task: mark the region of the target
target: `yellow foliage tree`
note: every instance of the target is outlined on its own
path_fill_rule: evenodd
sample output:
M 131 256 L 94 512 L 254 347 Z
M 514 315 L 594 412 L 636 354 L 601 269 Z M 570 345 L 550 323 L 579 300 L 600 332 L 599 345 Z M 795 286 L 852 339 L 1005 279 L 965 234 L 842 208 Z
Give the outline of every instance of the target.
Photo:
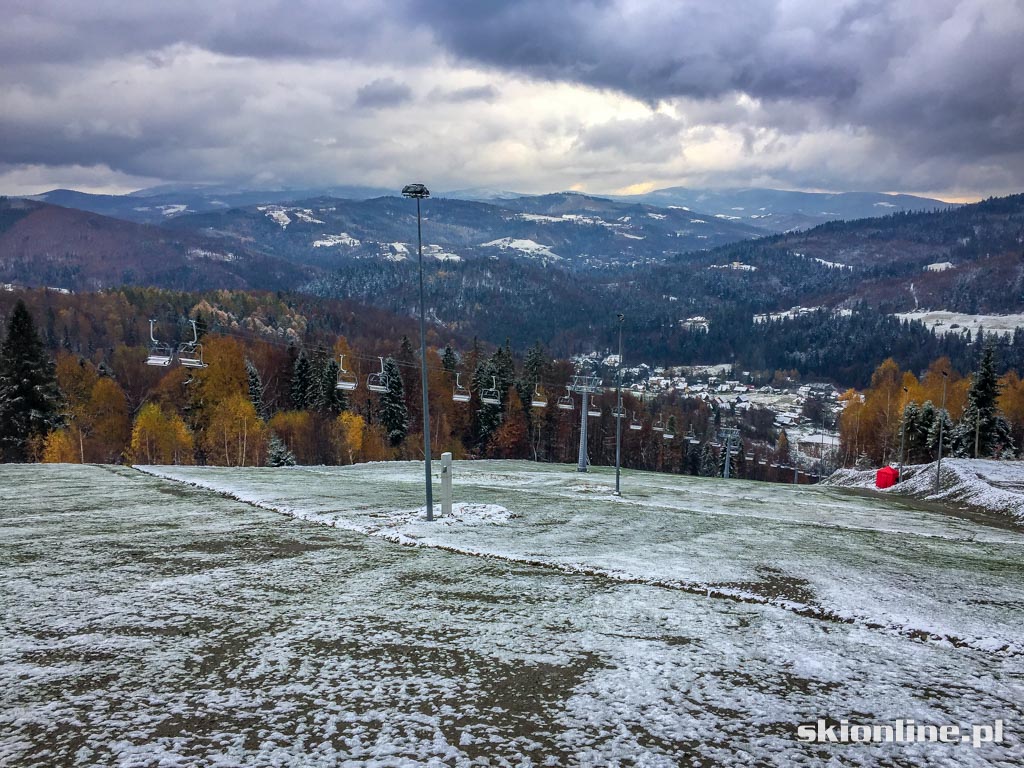
M 316 437 L 313 416 L 309 411 L 281 411 L 273 415 L 269 423 L 270 430 L 278 436 L 295 456 L 299 464 L 310 464 L 315 463 L 316 448 Z
M 331 439 L 335 454 L 341 463 L 355 463 L 361 460 L 366 429 L 366 422 L 362 417 L 350 411 L 344 411 L 336 417 L 331 428 Z
M 72 434 L 72 430 L 68 428 L 51 431 L 46 437 L 43 450 L 42 461 L 46 463 L 79 463 L 80 459 L 78 439 Z
M 247 395 L 236 393 L 218 403 L 202 436 L 202 443 L 208 463 L 226 466 L 261 466 L 266 458 L 267 426 L 258 416 L 254 407 Z
M 147 403 L 140 411 L 136 419 L 132 434 L 130 451 L 133 462 L 151 464 L 193 464 L 193 437 L 182 419 L 176 415 L 166 415 L 156 403 Z

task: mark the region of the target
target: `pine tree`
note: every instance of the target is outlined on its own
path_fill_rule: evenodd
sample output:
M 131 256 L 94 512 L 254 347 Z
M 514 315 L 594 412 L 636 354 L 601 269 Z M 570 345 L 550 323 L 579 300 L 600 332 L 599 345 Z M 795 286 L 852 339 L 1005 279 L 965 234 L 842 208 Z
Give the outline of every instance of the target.
M 385 360 L 383 370 L 387 383 L 387 391 L 381 394 L 379 403 L 379 418 L 387 433 L 388 440 L 392 446 L 399 445 L 408 433 L 409 417 L 404 398 L 404 387 L 398 366 L 395 360 L 389 357 Z
M 260 418 L 265 419 L 266 415 L 263 402 L 264 385 L 260 374 L 254 363 L 247 357 L 245 361 L 247 377 L 249 398 Z
M 454 350 L 449 343 L 445 347 L 442 357 L 442 366 L 445 371 L 450 372 L 454 372 L 458 366 L 458 358 Z
M 994 344 L 990 342 L 984 346 L 978 370 L 973 375 L 968 394 L 968 403 L 963 415 L 953 433 L 953 448 L 955 455 L 979 458 L 996 456 L 1009 446 L 1012 451 L 1012 443 L 1007 426 L 999 423 L 997 403 L 1000 387 L 994 364 Z
M 292 451 L 288 449 L 284 442 L 275 434 L 271 434 L 268 446 L 267 466 L 271 467 L 294 466 L 296 463 L 296 459 Z
M 290 394 L 293 410 L 306 410 L 309 406 L 309 395 L 312 379 L 312 372 L 310 362 L 303 350 L 297 357 L 293 366 L 291 381 Z
M 927 442 L 931 457 L 937 457 L 939 446 L 939 433 L 941 427 L 942 435 L 942 456 L 949 456 L 953 454 L 954 424 L 947 410 L 943 409 L 936 409 L 934 419 L 928 433 Z
M 699 469 L 699 475 L 703 477 L 714 477 L 719 475 L 718 461 L 710 442 L 705 442 L 701 450 Z
M 19 299 L 8 321 L 6 336 L 0 350 L 0 457 L 5 461 L 24 461 L 29 458 L 30 443 L 35 439 L 41 439 L 60 422 L 61 399 L 55 376 L 55 365 L 46 353 L 41 339 L 35 327 L 32 317 L 23 301 Z

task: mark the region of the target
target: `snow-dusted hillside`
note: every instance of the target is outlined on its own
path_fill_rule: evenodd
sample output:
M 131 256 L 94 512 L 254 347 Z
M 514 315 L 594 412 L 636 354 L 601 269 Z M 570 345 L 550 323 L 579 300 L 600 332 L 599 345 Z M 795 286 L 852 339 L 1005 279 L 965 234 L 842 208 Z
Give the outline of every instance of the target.
M 943 459 L 942 472 L 938 493 L 935 488 L 936 463 L 904 466 L 903 481 L 879 493 L 938 501 L 971 507 L 989 512 L 1007 515 L 1024 525 L 1024 462 L 963 459 Z M 844 468 L 832 475 L 827 482 L 828 486 L 875 489 L 875 470 L 861 471 Z
M 814 765 L 835 757 L 836 764 L 1010 765 L 1021 747 L 1019 731 L 1008 726 L 1000 745 L 803 745 L 795 738 L 797 725 L 824 717 L 870 723 L 906 718 L 925 724 L 1019 722 L 1024 715 L 1024 664 L 1019 633 L 1024 614 L 1020 566 L 1024 535 L 898 501 L 853 497 L 846 492 L 625 472 L 622 498 L 617 498 L 607 468 L 582 477 L 570 467 L 514 462 L 456 463 L 456 515 L 430 524 L 421 520 L 422 465 L 386 463 L 342 468 L 232 469 L 170 467 L 149 469 L 174 481 L 115 466 L 0 465 L 0 691 L 0 765 L 369 765 Z

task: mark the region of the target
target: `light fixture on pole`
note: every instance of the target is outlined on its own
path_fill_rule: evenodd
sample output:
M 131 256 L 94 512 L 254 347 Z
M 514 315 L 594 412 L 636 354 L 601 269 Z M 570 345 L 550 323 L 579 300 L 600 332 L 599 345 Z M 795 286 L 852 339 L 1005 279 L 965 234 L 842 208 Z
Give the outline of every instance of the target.
M 615 495 L 621 495 L 620 490 L 621 439 L 621 428 L 623 411 L 622 406 L 622 334 L 624 315 L 620 312 L 617 316 L 619 331 L 619 342 L 616 379 L 617 399 L 615 415 L 616 425 L 616 456 Z
M 428 400 L 428 386 L 425 329 L 425 306 L 422 249 L 421 200 L 430 197 L 429 191 L 422 183 L 413 183 L 403 187 L 402 196 L 416 200 L 419 273 L 419 309 L 422 401 L 425 469 L 426 521 L 433 521 L 430 424 Z
M 948 371 L 942 371 L 943 381 L 943 386 L 942 407 L 939 413 L 940 422 L 939 427 L 938 454 L 935 484 L 935 493 L 939 493 L 943 440 L 943 429 L 946 418 L 946 389 L 948 378 Z

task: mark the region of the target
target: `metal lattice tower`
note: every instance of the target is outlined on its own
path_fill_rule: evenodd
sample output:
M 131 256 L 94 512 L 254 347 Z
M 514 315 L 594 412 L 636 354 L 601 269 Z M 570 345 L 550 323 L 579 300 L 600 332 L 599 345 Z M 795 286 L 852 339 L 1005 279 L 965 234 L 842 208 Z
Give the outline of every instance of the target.
M 568 390 L 582 395 L 581 424 L 577 472 L 588 472 L 587 439 L 588 397 L 593 394 L 599 394 L 603 392 L 600 378 L 596 376 L 582 375 L 574 375 Z

